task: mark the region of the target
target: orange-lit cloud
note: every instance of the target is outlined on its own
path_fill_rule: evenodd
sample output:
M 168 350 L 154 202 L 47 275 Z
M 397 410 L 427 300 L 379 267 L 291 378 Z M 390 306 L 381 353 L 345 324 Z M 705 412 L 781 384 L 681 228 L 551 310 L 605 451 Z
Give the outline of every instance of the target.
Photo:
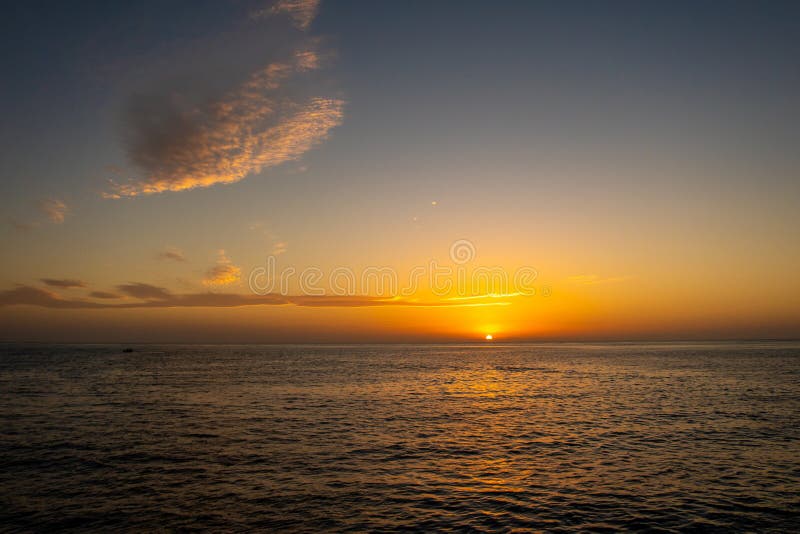
M 288 248 L 288 244 L 283 241 L 278 241 L 274 243 L 271 251 L 272 255 L 277 256 L 282 254 L 286 252 Z
M 230 285 L 239 281 L 241 277 L 241 270 L 238 266 L 234 265 L 226 255 L 225 250 L 219 250 L 217 264 L 209 269 L 203 282 L 203 285 L 212 287 Z
M 48 308 L 67 309 L 129 309 L 133 308 L 230 307 L 276 305 L 290 305 L 302 307 L 417 307 L 421 308 L 495 306 L 507 306 L 509 302 L 491 302 L 463 304 L 432 300 L 428 301 L 412 299 L 390 298 L 367 296 L 339 296 L 329 295 L 313 296 L 268 294 L 264 295 L 229 293 L 197 293 L 175 294 L 164 288 L 143 283 L 130 283 L 117 286 L 118 291 L 139 300 L 135 302 L 112 303 L 100 302 L 78 298 L 66 299 L 55 293 L 44 289 L 22 285 L 10 290 L 0 291 L 0 306 L 28 305 Z M 110 299 L 114 297 L 99 297 L 97 291 L 90 295 L 95 298 Z
M 326 139 L 330 131 L 342 122 L 344 103 L 341 99 L 320 97 L 299 98 L 284 91 L 282 85 L 288 78 L 300 76 L 318 66 L 318 56 L 314 50 L 303 49 L 294 53 L 291 61 L 272 63 L 254 73 L 241 85 L 221 98 L 200 106 L 174 95 L 160 102 L 142 101 L 132 107 L 127 119 L 127 149 L 130 160 L 144 174 L 143 178 L 125 183 L 112 182 L 111 189 L 102 194 L 106 198 L 118 198 L 234 183 L 270 167 L 298 159 L 313 147 Z
M 445 300 L 452 301 L 462 301 L 482 299 L 513 298 L 517 297 L 530 296 L 524 293 L 518 292 L 514 292 L 512 293 L 489 293 L 478 295 L 467 296 L 451 297 L 446 298 Z
M 170 260 L 180 262 L 186 262 L 187 260 L 183 251 L 177 248 L 173 247 L 168 247 L 156 255 L 158 259 L 166 260 Z
M 57 199 L 48 199 L 40 201 L 39 205 L 40 209 L 52 223 L 60 224 L 64 222 L 68 209 L 67 205 L 63 200 Z
M 274 15 L 285 14 L 289 16 L 297 27 L 302 30 L 307 30 L 313 20 L 316 16 L 319 8 L 320 0 L 277 0 L 271 6 L 257 11 L 252 14 L 252 18 L 261 18 Z
M 55 287 L 64 289 L 75 288 L 86 288 L 86 283 L 80 280 L 72 279 L 56 279 L 44 278 L 40 280 L 48 286 Z

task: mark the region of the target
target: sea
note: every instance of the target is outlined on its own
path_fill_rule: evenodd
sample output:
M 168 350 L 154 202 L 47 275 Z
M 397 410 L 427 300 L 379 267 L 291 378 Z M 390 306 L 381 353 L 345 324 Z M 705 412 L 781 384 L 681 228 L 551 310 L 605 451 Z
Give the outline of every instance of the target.
M 73 531 L 496 532 L 719 531 L 800 532 L 800 342 L 739 342 L 735 343 L 601 343 L 305 346 L 239 345 L 0 345 L 0 532 Z

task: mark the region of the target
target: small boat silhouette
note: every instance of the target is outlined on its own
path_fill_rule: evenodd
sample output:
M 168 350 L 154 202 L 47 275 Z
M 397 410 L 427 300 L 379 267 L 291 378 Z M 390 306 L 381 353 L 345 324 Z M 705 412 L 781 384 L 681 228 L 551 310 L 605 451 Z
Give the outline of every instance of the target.
M 126 348 L 121 352 L 126 353 L 131 353 L 135 351 L 131 348 Z

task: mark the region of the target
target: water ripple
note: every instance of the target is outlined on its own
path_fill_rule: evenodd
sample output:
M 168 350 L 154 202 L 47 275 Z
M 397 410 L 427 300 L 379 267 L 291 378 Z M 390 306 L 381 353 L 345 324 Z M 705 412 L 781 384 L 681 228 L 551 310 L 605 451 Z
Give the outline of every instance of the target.
M 269 530 L 371 532 L 466 530 L 483 532 L 544 530 L 554 532 L 636 530 L 671 532 L 690 530 L 784 532 L 800 529 L 800 348 L 795 344 L 763 344 L 470 346 L 249 347 L 179 346 L 147 347 L 126 355 L 116 346 L 5 346 L 0 353 L 0 488 L 0 530 Z

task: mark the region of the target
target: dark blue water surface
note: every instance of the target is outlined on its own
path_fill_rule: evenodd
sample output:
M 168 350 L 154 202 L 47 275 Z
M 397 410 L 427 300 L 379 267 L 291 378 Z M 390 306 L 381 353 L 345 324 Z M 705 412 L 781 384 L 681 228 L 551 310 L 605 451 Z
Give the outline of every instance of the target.
M 132 354 L 117 346 L 0 346 L 0 528 L 5 531 L 62 529 L 215 530 L 392 531 L 396 530 L 553 531 L 628 529 L 675 531 L 693 529 L 791 531 L 800 529 L 800 345 L 789 343 L 672 344 L 594 344 L 421 346 L 137 346 Z

